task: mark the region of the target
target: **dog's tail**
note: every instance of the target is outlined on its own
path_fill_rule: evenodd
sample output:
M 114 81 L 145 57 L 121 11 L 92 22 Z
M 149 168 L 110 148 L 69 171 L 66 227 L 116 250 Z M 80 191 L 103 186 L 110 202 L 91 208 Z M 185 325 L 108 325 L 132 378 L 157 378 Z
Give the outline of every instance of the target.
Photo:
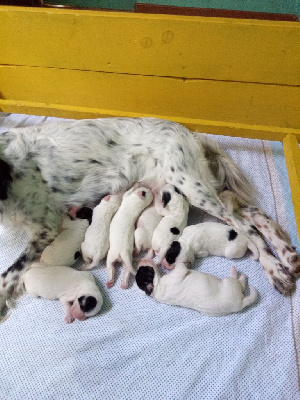
M 242 304 L 241 309 L 242 309 L 254 303 L 256 300 L 258 296 L 258 292 L 257 291 L 253 286 L 249 285 L 250 293 L 247 297 L 246 295 L 242 301 Z
M 253 204 L 253 200 L 257 194 L 253 185 L 240 169 L 235 164 L 228 154 L 222 149 L 216 141 L 212 139 L 209 135 L 201 133 L 195 133 L 196 140 L 201 144 L 204 149 L 206 157 L 208 161 L 210 169 L 218 183 L 218 192 L 221 192 L 226 189 L 233 191 L 236 195 L 241 204 L 246 205 Z

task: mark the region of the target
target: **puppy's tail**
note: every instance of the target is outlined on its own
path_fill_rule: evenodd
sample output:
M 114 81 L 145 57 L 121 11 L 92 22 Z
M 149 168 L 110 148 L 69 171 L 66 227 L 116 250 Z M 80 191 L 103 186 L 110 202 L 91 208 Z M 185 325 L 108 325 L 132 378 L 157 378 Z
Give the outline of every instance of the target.
M 253 286 L 249 285 L 250 293 L 247 297 L 246 295 L 242 301 L 242 305 L 241 309 L 242 309 L 254 303 L 256 300 L 258 296 L 258 292 L 257 291 Z
M 209 168 L 218 182 L 218 186 L 217 190 L 221 192 L 225 189 L 233 191 L 242 205 L 246 205 L 253 204 L 253 200 L 257 194 L 255 189 L 251 182 L 235 164 L 228 154 L 221 148 L 217 142 L 212 139 L 209 135 L 201 133 L 195 133 L 195 137 L 199 144 L 204 148 L 205 154 L 209 164 Z

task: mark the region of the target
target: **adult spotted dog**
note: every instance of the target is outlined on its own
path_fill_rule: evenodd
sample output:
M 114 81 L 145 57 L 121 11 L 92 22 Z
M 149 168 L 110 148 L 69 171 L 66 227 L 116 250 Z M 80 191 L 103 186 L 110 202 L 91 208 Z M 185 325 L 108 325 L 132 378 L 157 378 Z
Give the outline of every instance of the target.
M 11 218 L 18 210 L 26 219 L 31 235 L 27 248 L 11 266 L 0 276 L 0 308 L 4 307 L 6 301 L 20 275 L 26 268 L 28 263 L 39 257 L 42 251 L 56 237 L 61 221 L 62 214 L 75 206 L 87 206 L 94 207 L 107 194 L 123 193 L 136 182 L 157 191 L 167 183 L 177 186 L 187 198 L 190 204 L 203 210 L 229 224 L 243 230 L 256 245 L 260 254 L 259 259 L 272 285 L 282 293 L 288 295 L 294 288 L 294 278 L 300 268 L 299 258 L 293 249 L 284 242 L 285 252 L 280 252 L 280 259 L 276 259 L 270 252 L 262 238 L 246 218 L 235 216 L 225 208 L 217 195 L 226 188 L 235 193 L 242 204 L 251 205 L 255 192 L 252 186 L 224 151 L 207 135 L 193 133 L 177 123 L 150 118 L 106 118 L 102 119 L 53 122 L 31 127 L 11 129 L 0 136 L 0 211 L 3 217 Z M 269 236 L 276 236 L 271 224 Z

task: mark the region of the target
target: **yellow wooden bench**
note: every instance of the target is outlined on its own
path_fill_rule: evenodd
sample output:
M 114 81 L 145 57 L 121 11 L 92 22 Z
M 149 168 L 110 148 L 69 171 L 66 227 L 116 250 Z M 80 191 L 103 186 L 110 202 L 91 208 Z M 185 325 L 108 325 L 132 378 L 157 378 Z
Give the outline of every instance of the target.
M 300 23 L 283 22 L 126 13 L 14 7 L 1 6 L 0 13 L 0 111 L 72 118 L 91 118 L 107 116 L 150 116 L 178 121 L 193 130 L 217 134 L 283 141 L 284 149 L 298 230 L 300 235 L 300 152 L 298 143 L 300 136 Z

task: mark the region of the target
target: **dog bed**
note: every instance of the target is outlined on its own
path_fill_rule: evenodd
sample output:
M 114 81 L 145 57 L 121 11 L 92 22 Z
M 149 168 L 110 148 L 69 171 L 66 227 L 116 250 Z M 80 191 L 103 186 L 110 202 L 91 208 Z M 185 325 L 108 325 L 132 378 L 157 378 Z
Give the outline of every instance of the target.
M 274 400 L 299 398 L 300 314 L 299 308 L 300 294 L 299 286 L 292 296 L 284 297 L 271 287 L 259 263 L 250 259 L 248 255 L 244 258 L 232 261 L 221 257 L 210 257 L 196 260 L 193 268 L 222 277 L 228 276 L 232 265 L 247 275 L 250 284 L 256 287 L 259 292 L 259 299 L 253 306 L 239 313 L 223 317 L 206 317 L 192 310 L 160 304 L 142 294 L 132 279 L 127 291 L 120 288 L 121 272 L 118 268 L 115 286 L 108 290 L 105 285 L 106 275 L 105 263 L 92 270 L 103 294 L 104 304 L 100 314 L 83 322 L 76 321 L 69 325 L 65 324 L 61 304 L 25 295 L 19 299 L 10 317 L 0 325 L 0 398 L 8 400 L 29 399 L 83 400 L 100 399 L 228 399 L 255 399 Z M 259 140 L 215 136 L 216 139 L 253 181 L 258 191 L 258 205 L 289 234 L 292 244 L 300 250 L 294 213 L 283 152 L 282 143 Z M 22 251 L 26 244 L 26 233 L 20 227 L 0 226 L 0 272 L 4 271 Z M 10 127 L 40 124 L 55 118 L 1 113 L 0 118 L 0 134 Z M 189 225 L 212 219 L 197 209 L 190 209 Z M 78 269 L 83 261 L 78 260 L 74 267 Z

